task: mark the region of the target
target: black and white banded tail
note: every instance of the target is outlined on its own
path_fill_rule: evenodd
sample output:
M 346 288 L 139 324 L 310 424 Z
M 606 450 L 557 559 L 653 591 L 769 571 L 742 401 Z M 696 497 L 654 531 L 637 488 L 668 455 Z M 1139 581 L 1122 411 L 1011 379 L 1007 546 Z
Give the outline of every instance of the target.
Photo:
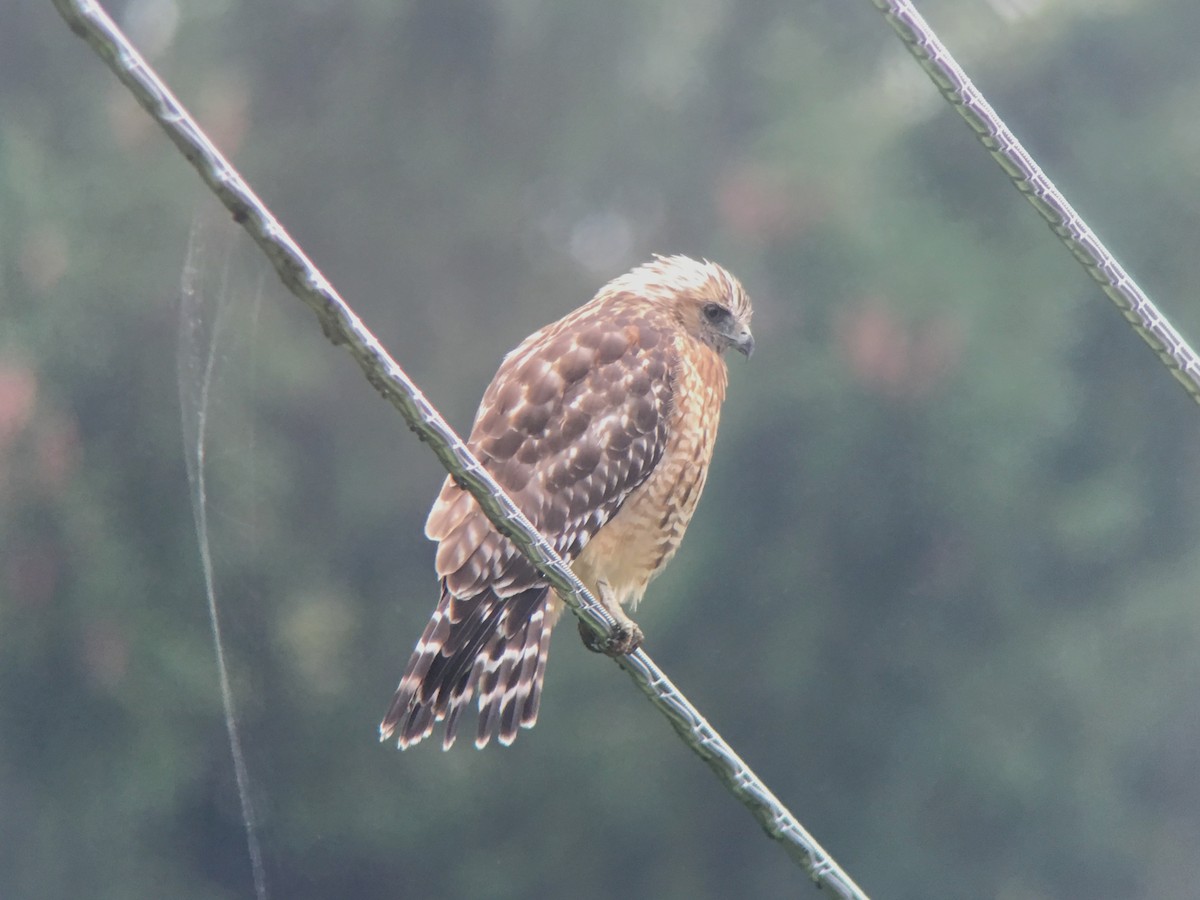
M 443 750 L 452 747 L 461 716 L 478 693 L 478 718 L 475 746 L 483 749 L 495 734 L 502 745 L 512 744 L 520 727 L 532 728 L 537 718 L 553 621 L 549 588 L 540 585 L 509 597 L 500 598 L 489 588 L 471 597 L 459 598 L 450 593 L 443 578 L 441 598 L 410 659 L 380 729 L 381 741 L 395 737 L 401 750 L 429 736 L 437 722 L 444 722 Z

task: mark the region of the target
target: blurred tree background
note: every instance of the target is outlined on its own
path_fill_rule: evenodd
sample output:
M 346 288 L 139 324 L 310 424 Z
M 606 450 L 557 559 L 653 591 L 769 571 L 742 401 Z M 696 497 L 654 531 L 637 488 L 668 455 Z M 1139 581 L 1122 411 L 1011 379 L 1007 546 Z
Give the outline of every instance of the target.
M 650 652 L 866 890 L 877 897 L 1194 898 L 1200 878 L 1200 473 L 1198 412 L 941 100 L 867 0 L 550 3 L 533 0 L 129 0 L 112 10 L 255 187 L 454 425 L 464 430 L 500 357 L 530 331 L 587 299 L 604 281 L 657 251 L 713 257 L 741 276 L 755 301 L 759 349 L 752 363 L 731 359 L 732 388 L 707 495 L 680 553 L 639 614 Z M 214 205 L 173 148 L 44 0 L 8 0 L 0 33 L 0 897 L 245 898 L 253 889 L 222 715 L 187 485 L 175 373 L 180 274 L 194 210 Z M 211 407 L 210 524 L 231 663 L 272 896 L 292 898 L 702 898 L 808 896 L 805 880 L 609 662 L 583 651 L 569 624 L 555 641 L 540 724 L 509 749 L 399 752 L 375 742 L 375 726 L 435 600 L 431 548 L 420 531 L 442 470 L 228 223 L 204 276 L 229 298 Z M 1192 0 L 929 0 L 922 8 L 1010 124 L 1185 333 L 1200 334 L 1194 291 L 1200 195 L 1200 6 Z

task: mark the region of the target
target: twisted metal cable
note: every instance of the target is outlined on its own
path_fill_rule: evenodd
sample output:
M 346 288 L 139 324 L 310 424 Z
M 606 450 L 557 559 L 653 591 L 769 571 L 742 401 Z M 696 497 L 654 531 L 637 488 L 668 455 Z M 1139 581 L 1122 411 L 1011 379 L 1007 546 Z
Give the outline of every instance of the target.
M 1200 403 L 1200 358 L 1116 259 L 1048 177 L 983 96 L 910 0 L 872 0 L 945 98 L 961 114 L 996 161 L 1094 280 L 1098 282 L 1136 332 L 1143 338 L 1195 402 Z
M 351 352 L 372 386 L 398 410 L 421 441 L 427 443 L 450 474 L 473 495 L 496 528 L 510 539 L 537 567 L 582 621 L 600 636 L 607 635 L 616 624 L 472 454 L 410 378 L 390 356 L 211 141 L 95 0 L 52 0 L 71 28 L 89 44 L 189 160 L 205 183 L 266 254 L 288 289 L 315 312 L 328 339 Z M 686 743 L 701 757 L 774 839 L 778 840 L 819 886 L 828 887 L 837 897 L 866 900 L 865 894 L 732 749 L 642 649 L 616 661 L 663 714 Z

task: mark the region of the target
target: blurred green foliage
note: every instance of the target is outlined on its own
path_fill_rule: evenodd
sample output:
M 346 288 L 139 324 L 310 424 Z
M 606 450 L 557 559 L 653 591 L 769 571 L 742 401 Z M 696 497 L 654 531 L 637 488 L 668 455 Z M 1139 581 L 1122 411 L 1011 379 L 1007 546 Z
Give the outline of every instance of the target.
M 1190 898 L 1200 882 L 1200 567 L 1197 411 L 943 103 L 868 2 L 673 2 L 134 0 L 115 10 L 167 79 L 434 402 L 463 430 L 499 358 L 528 332 L 587 299 L 602 282 L 656 251 L 710 256 L 740 274 L 755 300 L 759 353 L 731 361 L 732 389 L 708 492 L 681 552 L 639 613 L 648 649 L 864 888 L 877 897 Z M 188 494 L 176 380 L 179 276 L 194 210 L 211 206 L 187 166 L 45 2 L 14 0 L 0 30 L 0 897 L 248 897 L 250 874 L 222 717 Z M 608 663 L 583 651 L 568 626 L 556 641 L 540 724 L 507 750 L 399 753 L 375 743 L 374 727 L 436 597 L 422 521 L 441 469 L 227 224 L 204 276 L 213 296 L 229 300 L 211 405 L 209 513 L 222 609 L 273 897 L 709 898 L 804 896 L 803 878 Z M 1186 333 L 1200 330 L 1194 295 L 1200 152 L 1200 6 L 1189 0 L 930 1 L 921 7 L 1041 162 Z

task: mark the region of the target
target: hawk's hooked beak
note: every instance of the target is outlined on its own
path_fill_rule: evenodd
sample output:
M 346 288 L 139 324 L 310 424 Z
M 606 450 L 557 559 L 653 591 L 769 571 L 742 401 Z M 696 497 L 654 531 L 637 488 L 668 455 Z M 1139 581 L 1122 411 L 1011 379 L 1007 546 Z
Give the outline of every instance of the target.
M 742 353 L 748 360 L 752 355 L 755 348 L 755 340 L 749 328 L 744 328 L 739 330 L 736 334 L 732 336 L 732 344 L 736 350 Z

